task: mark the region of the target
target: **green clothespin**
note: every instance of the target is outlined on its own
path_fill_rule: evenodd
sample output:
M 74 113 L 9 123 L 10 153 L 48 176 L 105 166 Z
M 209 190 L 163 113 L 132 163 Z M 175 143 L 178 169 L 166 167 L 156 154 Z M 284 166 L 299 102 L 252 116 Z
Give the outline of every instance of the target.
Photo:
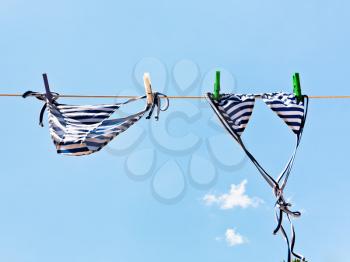
M 215 100 L 219 100 L 220 98 L 220 71 L 216 71 L 216 77 L 214 85 L 214 89 L 213 96 Z
M 297 98 L 298 104 L 301 100 L 302 102 L 303 97 L 301 91 L 300 80 L 299 73 L 294 73 L 293 76 L 293 92 L 296 98 Z

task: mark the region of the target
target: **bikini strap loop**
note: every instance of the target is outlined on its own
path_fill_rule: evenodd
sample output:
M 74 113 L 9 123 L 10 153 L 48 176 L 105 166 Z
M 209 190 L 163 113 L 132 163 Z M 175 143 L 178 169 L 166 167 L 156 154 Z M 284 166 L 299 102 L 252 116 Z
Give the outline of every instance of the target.
M 47 94 L 40 93 L 31 91 L 27 91 L 21 95 L 23 96 L 21 97 L 26 98 L 32 96 L 38 99 L 39 100 L 44 102 L 44 104 L 40 112 L 39 117 L 39 124 L 42 128 L 44 126 L 43 123 L 43 118 L 45 111 L 46 110 L 48 101 Z M 58 99 L 59 95 L 59 94 L 54 92 L 50 92 L 51 98 L 51 103 L 53 103 Z
M 146 119 L 150 119 L 154 111 L 155 107 L 157 107 L 155 118 L 157 122 L 159 119 L 160 110 L 161 111 L 166 111 L 169 107 L 169 98 L 165 95 L 161 93 L 157 92 L 155 92 L 154 94 L 153 92 L 153 97 L 152 104 L 148 106 L 150 106 L 150 110 L 148 115 L 146 118 Z M 161 104 L 161 100 L 164 99 L 165 99 L 166 103 L 162 108 Z

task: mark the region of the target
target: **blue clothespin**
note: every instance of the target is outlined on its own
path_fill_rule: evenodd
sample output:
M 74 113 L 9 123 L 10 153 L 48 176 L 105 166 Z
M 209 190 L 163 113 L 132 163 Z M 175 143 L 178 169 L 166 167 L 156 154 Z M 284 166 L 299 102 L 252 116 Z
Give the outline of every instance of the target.
M 48 81 L 47 74 L 45 73 L 41 76 L 43 76 L 44 84 L 45 86 L 46 96 L 50 103 L 51 101 L 52 103 L 52 99 L 53 97 L 50 90 Z

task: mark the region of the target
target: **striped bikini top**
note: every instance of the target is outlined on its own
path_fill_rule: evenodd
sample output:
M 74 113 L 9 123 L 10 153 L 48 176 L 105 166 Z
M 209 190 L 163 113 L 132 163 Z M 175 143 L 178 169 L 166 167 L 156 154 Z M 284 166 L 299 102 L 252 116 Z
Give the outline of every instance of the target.
M 151 104 L 147 103 L 144 109 L 126 117 L 113 118 L 112 116 L 121 106 L 137 100 L 147 98 L 144 96 L 133 98 L 121 103 L 94 105 L 73 105 L 61 104 L 57 102 L 58 94 L 52 92 L 49 100 L 47 94 L 41 94 L 36 92 L 28 91 L 22 97 L 33 96 L 45 102 L 40 114 L 40 118 L 39 122 L 42 127 L 44 113 L 46 108 L 48 112 L 48 120 L 50 129 L 50 133 L 58 154 L 74 156 L 78 156 L 87 155 L 99 151 L 118 135 L 126 130 L 143 117 L 146 112 L 150 112 L 146 118 L 149 120 L 155 109 L 157 110 L 155 118 L 158 120 L 160 111 L 166 111 L 169 105 L 169 101 L 165 95 L 157 92 L 153 94 L 153 100 Z M 166 103 L 165 107 L 161 107 L 161 97 L 165 98 Z
M 304 261 L 304 257 L 294 252 L 295 234 L 293 225 L 291 224 L 291 231 L 292 237 L 290 242 L 282 224 L 283 215 L 285 214 L 291 223 L 290 217 L 298 217 L 302 214 L 297 211 L 292 211 L 288 208 L 292 205 L 286 201 L 283 195 L 283 191 L 285 187 L 293 165 L 297 149 L 299 145 L 306 119 L 308 106 L 308 97 L 304 95 L 300 102 L 293 94 L 280 93 L 268 93 L 260 95 L 262 99 L 270 109 L 276 113 L 287 125 L 296 136 L 296 142 L 294 150 L 290 158 L 285 167 L 276 179 L 271 176 L 259 163 L 246 147 L 241 137 L 251 117 L 254 107 L 256 95 L 246 94 L 222 94 L 218 100 L 214 99 L 213 94 L 207 93 L 206 98 L 217 116 L 225 128 L 238 143 L 266 181 L 271 187 L 276 197 L 276 217 L 278 225 L 274 231 L 275 235 L 279 230 L 286 239 L 288 246 L 288 262 L 291 261 L 291 255 Z

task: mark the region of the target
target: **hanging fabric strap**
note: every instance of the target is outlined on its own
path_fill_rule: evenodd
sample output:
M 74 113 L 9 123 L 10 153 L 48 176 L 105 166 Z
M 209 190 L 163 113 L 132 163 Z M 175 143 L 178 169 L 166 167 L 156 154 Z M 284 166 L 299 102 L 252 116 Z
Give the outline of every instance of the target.
M 44 104 L 40 112 L 39 117 L 39 124 L 42 128 L 44 126 L 43 123 L 43 119 L 45 111 L 47 107 L 47 103 L 46 94 L 44 94 L 36 92 L 31 91 L 27 91 L 21 95 L 23 96 L 21 97 L 26 98 L 30 96 L 33 96 L 39 100 L 44 102 Z M 59 95 L 58 93 L 52 92 L 51 91 L 52 97 L 52 102 L 54 102 L 58 99 Z
M 254 107 L 255 99 L 255 95 L 222 94 L 219 101 L 214 100 L 211 93 L 207 93 L 206 98 L 209 103 L 221 122 L 225 128 L 238 143 L 242 148 L 246 154 L 257 168 L 267 183 L 273 188 L 278 187 L 278 184 L 265 170 L 258 162 L 245 146 L 241 138 L 241 135 L 249 121 L 251 115 Z M 243 121 L 244 125 L 241 125 Z
M 301 138 L 307 114 L 308 106 L 308 97 L 304 96 L 302 102 L 304 106 L 294 105 L 295 101 L 294 95 L 288 95 L 281 93 L 265 94 L 261 95 L 265 103 L 283 119 L 296 135 L 296 145 L 291 157 L 277 179 L 274 179 L 259 163 L 246 147 L 242 141 L 241 136 L 253 110 L 255 99 L 255 95 L 222 94 L 219 101 L 213 99 L 212 93 L 207 93 L 206 98 L 214 111 L 225 128 L 238 143 L 255 166 L 264 179 L 270 186 L 273 190 L 276 200 L 275 204 L 277 225 L 273 233 L 276 234 L 280 231 L 287 242 L 288 250 L 288 262 L 292 261 L 292 255 L 300 260 L 305 261 L 304 257 L 294 252 L 295 238 L 295 231 L 290 217 L 298 217 L 302 214 L 298 211 L 291 211 L 289 207 L 293 206 L 284 199 L 283 192 L 290 174 L 294 161 L 297 149 L 300 143 Z M 291 226 L 291 242 L 283 226 L 283 217 L 286 215 Z M 242 117 L 244 118 L 245 124 L 243 128 L 240 128 Z M 293 110 L 299 110 L 299 106 L 302 110 L 294 115 Z M 247 101 L 251 101 L 249 107 Z M 282 106 L 286 104 L 286 109 Z
M 269 94 L 263 94 L 262 97 L 263 101 L 288 125 L 296 136 L 296 142 L 294 150 L 288 162 L 285 167 L 276 180 L 277 183 L 280 184 L 280 188 L 282 192 L 285 187 L 289 177 L 294 161 L 298 147 L 300 143 L 305 123 L 307 117 L 308 107 L 308 96 L 304 95 L 302 101 L 298 102 L 294 95 L 295 94 L 275 93 Z
M 146 119 L 150 119 L 156 107 L 156 113 L 155 118 L 158 122 L 159 118 L 160 111 L 166 111 L 169 107 L 169 101 L 168 97 L 164 94 L 159 92 L 155 92 L 153 95 L 153 100 L 151 105 L 147 106 L 146 111 L 150 111 Z M 42 93 L 31 91 L 27 91 L 21 95 L 23 96 L 21 97 L 26 98 L 32 96 L 38 99 L 39 100 L 44 102 L 44 104 L 41 110 L 40 109 L 39 120 L 39 124 L 42 128 L 43 126 L 43 119 L 45 111 L 49 102 L 46 96 L 47 95 Z M 145 96 L 139 96 L 141 97 L 132 98 L 120 104 L 123 105 L 140 99 L 144 99 L 147 97 Z M 52 97 L 51 103 L 56 103 L 56 101 L 59 97 L 59 94 L 55 92 L 51 92 L 49 93 L 53 96 Z M 162 99 L 165 99 L 166 103 L 162 108 L 161 101 Z
M 293 224 L 289 216 L 296 217 L 300 217 L 301 213 L 298 211 L 291 211 L 290 208 L 292 204 L 286 201 L 283 195 L 283 190 L 282 186 L 284 187 L 290 172 L 292 163 L 295 157 L 295 150 L 292 157 L 288 163 L 285 170 L 281 173 L 287 175 L 281 187 L 276 180 L 269 175 L 266 171 L 258 162 L 247 149 L 243 143 L 241 139 L 239 139 L 239 143 L 249 158 L 257 168 L 262 176 L 272 188 L 275 196 L 277 200 L 275 205 L 277 225 L 272 234 L 277 234 L 280 230 L 287 243 L 288 251 L 288 262 L 291 262 L 291 254 L 303 261 L 305 261 L 304 257 L 294 252 L 295 236 L 295 232 Z M 291 226 L 291 241 L 289 241 L 288 235 L 287 235 L 283 226 L 283 219 L 284 215 L 286 215 Z
M 295 150 L 283 173 L 286 177 L 281 187 L 276 180 L 271 177 L 246 148 L 241 139 L 239 139 L 239 143 L 249 158 L 257 168 L 262 176 L 272 188 L 277 199 L 275 206 L 276 211 L 276 215 L 277 225 L 272 234 L 276 234 L 280 231 L 285 239 L 287 244 L 288 250 L 288 262 L 291 262 L 291 253 L 297 258 L 303 261 L 305 261 L 304 257 L 294 252 L 295 237 L 295 233 L 294 226 L 289 216 L 296 217 L 300 217 L 301 213 L 298 211 L 291 211 L 290 208 L 292 205 L 285 200 L 283 194 L 283 190 L 291 169 L 292 162 L 295 157 Z M 283 219 L 284 215 L 286 215 L 291 226 L 291 241 L 289 241 L 288 235 L 287 235 L 283 226 Z
M 292 205 L 286 201 L 283 195 L 283 191 L 287 183 L 295 158 L 298 147 L 300 143 L 307 115 L 308 107 L 308 96 L 303 96 L 302 106 L 297 103 L 294 96 L 281 93 L 275 93 L 273 94 L 267 94 L 261 95 L 264 101 L 292 130 L 296 135 L 296 145 L 292 154 L 292 155 L 287 164 L 276 180 L 279 186 L 274 188 L 274 193 L 277 199 L 275 206 L 276 212 L 277 227 L 275 229 L 273 233 L 276 234 L 280 231 L 286 240 L 288 247 L 288 262 L 291 258 L 291 254 L 295 257 L 303 261 L 306 259 L 304 257 L 294 252 L 295 238 L 295 233 L 294 226 L 291 220 L 291 217 L 300 217 L 301 213 L 297 211 L 291 211 L 290 208 Z M 285 230 L 283 227 L 283 217 L 287 217 L 291 227 L 291 240 L 290 242 Z
M 155 92 L 153 95 L 153 99 L 151 107 L 148 115 L 146 118 L 146 119 L 150 119 L 152 115 L 155 108 L 156 106 L 157 108 L 157 109 L 155 117 L 156 121 L 160 120 L 159 119 L 160 110 L 161 111 L 165 111 L 168 109 L 169 105 L 169 100 L 167 96 L 159 92 Z M 166 103 L 164 107 L 161 106 L 161 100 L 162 98 L 165 99 Z

